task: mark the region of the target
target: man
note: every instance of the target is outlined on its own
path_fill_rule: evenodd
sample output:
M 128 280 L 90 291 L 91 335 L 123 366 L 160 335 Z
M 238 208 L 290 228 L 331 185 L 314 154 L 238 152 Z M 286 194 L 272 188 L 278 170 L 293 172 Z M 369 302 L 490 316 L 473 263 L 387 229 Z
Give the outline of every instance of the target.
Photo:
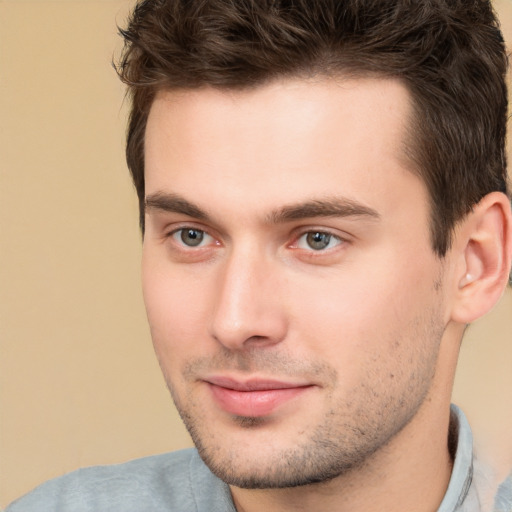
M 126 156 L 139 197 L 143 234 L 143 290 L 155 349 L 172 396 L 198 449 L 134 461 L 121 466 L 85 469 L 45 484 L 12 505 L 8 511 L 34 510 L 277 511 L 300 510 L 457 511 L 512 510 L 510 478 L 498 488 L 488 485 L 488 472 L 473 458 L 470 429 L 462 412 L 449 403 L 460 343 L 466 326 L 489 310 L 499 300 L 508 279 L 512 256 L 512 219 L 505 166 L 506 62 L 503 41 L 489 3 L 481 1 L 406 1 L 206 0 L 202 1 L 146 0 L 137 5 L 125 35 L 126 49 L 118 71 L 133 97 Z

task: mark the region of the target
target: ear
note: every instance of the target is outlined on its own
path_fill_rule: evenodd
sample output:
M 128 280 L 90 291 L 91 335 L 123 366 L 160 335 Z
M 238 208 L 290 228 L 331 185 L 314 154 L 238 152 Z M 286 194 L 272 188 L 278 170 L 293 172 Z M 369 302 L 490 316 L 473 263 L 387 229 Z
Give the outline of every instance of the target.
M 454 246 L 456 260 L 455 273 L 455 299 L 452 310 L 452 319 L 458 323 L 468 324 L 487 313 L 497 303 L 504 291 L 510 275 L 512 255 L 512 218 L 510 201 L 506 195 L 498 192 L 494 192 L 487 195 L 481 200 L 461 223 L 455 234 Z

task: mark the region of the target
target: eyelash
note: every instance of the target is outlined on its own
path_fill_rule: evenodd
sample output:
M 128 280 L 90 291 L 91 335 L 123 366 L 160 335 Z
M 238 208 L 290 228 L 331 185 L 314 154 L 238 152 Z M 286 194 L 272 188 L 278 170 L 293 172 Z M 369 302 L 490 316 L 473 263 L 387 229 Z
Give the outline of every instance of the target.
M 322 230 L 310 230 L 303 232 L 297 237 L 295 242 L 290 247 L 295 247 L 300 250 L 310 251 L 317 253 L 326 252 L 341 244 L 344 240 L 340 237 L 328 231 Z M 309 247 L 299 247 L 302 238 Z M 325 247 L 311 247 L 315 243 L 321 245 L 326 242 Z M 334 240 L 335 244 L 334 247 L 329 247 Z
M 204 230 L 196 228 L 191 226 L 186 226 L 188 227 L 183 227 L 172 231 L 168 236 L 172 238 L 178 242 L 178 243 L 184 247 L 187 247 L 191 249 L 196 248 L 201 248 L 204 246 L 199 244 L 201 244 L 205 237 L 209 238 L 212 240 L 216 240 Z M 193 232 L 199 233 L 200 238 L 198 245 L 187 245 L 183 239 L 186 232 L 190 234 Z M 181 239 L 181 242 L 177 239 L 178 235 Z
M 309 229 L 301 231 L 294 236 L 292 242 L 286 245 L 286 248 L 295 249 L 311 257 L 318 257 L 325 254 L 329 254 L 339 246 L 347 242 L 347 240 L 325 229 Z M 186 225 L 169 232 L 165 237 L 172 239 L 180 251 L 195 252 L 206 249 L 211 245 L 218 246 L 222 245 L 218 241 L 215 236 L 209 234 L 206 230 L 198 228 L 192 225 Z M 188 245 L 183 238 L 188 230 L 191 236 L 193 231 L 199 235 L 200 239 L 197 245 Z M 321 245 L 324 243 L 325 247 L 315 248 L 310 245 L 315 242 Z M 305 244 L 309 247 L 301 246 Z

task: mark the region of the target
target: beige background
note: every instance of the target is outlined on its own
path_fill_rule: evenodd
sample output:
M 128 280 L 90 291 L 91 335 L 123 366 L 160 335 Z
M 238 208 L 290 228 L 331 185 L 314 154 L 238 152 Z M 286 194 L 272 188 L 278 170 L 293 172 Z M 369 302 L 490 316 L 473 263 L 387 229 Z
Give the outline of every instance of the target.
M 122 89 L 110 64 L 113 53 L 120 50 L 115 23 L 123 24 L 131 0 L 0 0 L 0 230 L 1 242 L 0 265 L 0 507 L 42 481 L 84 465 L 112 463 L 189 445 L 189 441 L 172 405 L 152 352 L 139 286 L 140 237 L 138 232 L 136 199 L 123 160 L 125 114 Z M 502 467 L 512 467 L 512 289 L 496 310 L 483 321 L 471 327 L 463 347 L 454 400 L 464 407 L 474 426 L 478 444 L 485 446 L 485 453 Z M 496 1 L 508 39 L 512 41 L 512 3 L 508 0 Z

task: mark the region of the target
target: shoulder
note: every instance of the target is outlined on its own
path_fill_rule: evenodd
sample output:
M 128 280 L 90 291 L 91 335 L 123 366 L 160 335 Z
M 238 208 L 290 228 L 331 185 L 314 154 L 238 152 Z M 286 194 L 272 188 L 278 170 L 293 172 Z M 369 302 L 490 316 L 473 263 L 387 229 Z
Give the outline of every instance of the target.
M 512 509 L 512 471 L 506 480 L 502 482 L 498 489 L 495 499 L 494 506 L 494 512 L 510 512 Z
M 208 484 L 210 493 L 221 492 L 223 484 L 204 466 L 195 449 L 189 449 L 176 452 L 139 459 L 122 464 L 107 466 L 99 466 L 81 469 L 47 482 L 13 503 L 7 508 L 6 512 L 65 512 L 95 512 L 108 511 L 133 512 L 142 510 L 154 512 L 173 511 L 185 512 L 198 510 L 195 502 L 202 497 L 197 496 L 195 481 L 199 478 Z

